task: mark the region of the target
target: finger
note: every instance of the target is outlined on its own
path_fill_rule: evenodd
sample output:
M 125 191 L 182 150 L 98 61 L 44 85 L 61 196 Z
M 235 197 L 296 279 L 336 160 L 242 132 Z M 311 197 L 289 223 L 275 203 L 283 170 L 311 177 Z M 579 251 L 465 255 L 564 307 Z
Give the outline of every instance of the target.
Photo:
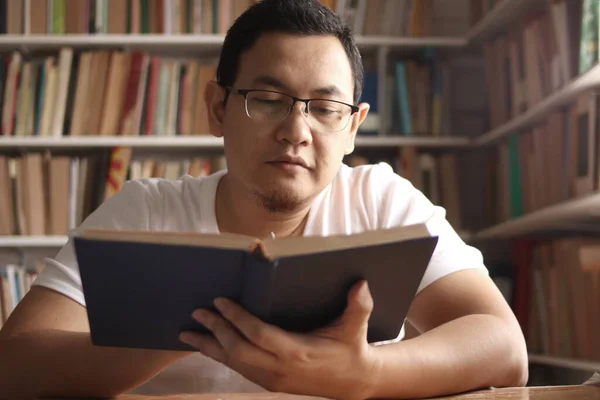
M 221 344 L 212 336 L 189 331 L 180 332 L 179 340 L 199 350 L 204 355 L 218 362 L 225 364 L 227 363 L 227 354 Z
M 206 310 L 196 310 L 192 315 L 194 319 L 203 325 L 212 332 L 215 338 L 224 350 L 226 355 L 224 363 L 233 368 L 236 362 L 252 365 L 261 368 L 270 370 L 275 367 L 277 363 L 277 359 L 275 355 L 251 343 L 243 337 L 233 325 L 223 318 L 213 313 Z
M 257 346 L 270 352 L 276 355 L 284 355 L 290 348 L 295 348 L 299 345 L 289 333 L 273 325 L 267 324 L 241 307 L 233 301 L 219 297 L 215 302 L 215 306 L 229 322 L 233 325 L 251 342 Z
M 181 341 L 199 350 L 200 353 L 208 357 L 233 369 L 247 379 L 261 386 L 266 387 L 273 381 L 273 376 L 277 374 L 272 371 L 250 365 L 228 358 L 228 354 L 216 338 L 210 335 L 200 334 L 196 332 L 184 331 L 179 336 Z
M 346 308 L 341 316 L 326 328 L 320 330 L 319 334 L 328 337 L 340 340 L 357 341 L 366 341 L 368 327 L 368 323 L 373 307 L 373 300 L 369 290 L 367 282 L 363 280 L 352 287 L 348 293 L 347 298 L 347 304 Z

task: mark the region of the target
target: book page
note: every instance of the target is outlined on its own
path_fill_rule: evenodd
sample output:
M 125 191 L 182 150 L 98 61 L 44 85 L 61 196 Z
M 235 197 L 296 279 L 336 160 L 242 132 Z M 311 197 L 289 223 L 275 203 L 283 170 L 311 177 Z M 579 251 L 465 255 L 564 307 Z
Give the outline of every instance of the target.
M 375 230 L 352 235 L 338 235 L 326 237 L 316 236 L 299 236 L 265 240 L 261 242 L 260 246 L 265 256 L 271 260 L 288 256 L 309 254 L 360 247 L 364 247 L 390 243 L 431 236 L 425 224 L 416 224 L 414 225 L 404 226 L 383 230 Z
M 194 232 L 149 231 L 136 231 L 104 229 L 89 229 L 77 236 L 87 239 L 111 241 L 118 241 L 161 244 L 201 246 L 226 249 L 235 249 L 251 251 L 257 246 L 258 239 L 242 235 L 230 234 L 206 234 Z

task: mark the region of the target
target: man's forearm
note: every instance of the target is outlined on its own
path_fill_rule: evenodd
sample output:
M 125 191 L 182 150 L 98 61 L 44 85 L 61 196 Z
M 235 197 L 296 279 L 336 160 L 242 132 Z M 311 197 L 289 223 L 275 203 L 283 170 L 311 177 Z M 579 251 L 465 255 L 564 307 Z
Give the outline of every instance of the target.
M 378 373 L 373 384 L 373 397 L 382 398 L 410 398 L 429 397 L 461 392 L 493 386 L 520 386 L 525 384 L 527 379 L 527 358 L 526 349 L 521 336 L 515 334 L 515 327 L 510 328 L 502 319 L 489 315 L 470 315 L 450 322 L 413 339 L 391 345 L 374 348 L 379 364 Z
M 167 366 L 188 354 L 184 352 L 175 352 L 99 347 L 93 346 L 88 333 L 49 330 L 21 334 L 0 340 L 0 399 L 16 399 L 46 397 L 111 397 L 136 387 L 151 378 Z

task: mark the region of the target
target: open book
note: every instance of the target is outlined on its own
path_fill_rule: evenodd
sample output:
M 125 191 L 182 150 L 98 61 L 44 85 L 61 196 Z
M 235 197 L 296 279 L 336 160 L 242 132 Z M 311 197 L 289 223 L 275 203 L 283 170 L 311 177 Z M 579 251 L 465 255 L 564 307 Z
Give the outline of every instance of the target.
M 348 289 L 360 279 L 367 279 L 374 302 L 374 308 L 369 321 L 368 342 L 379 342 L 397 338 L 437 243 L 437 237 L 431 236 L 423 224 L 349 235 L 293 237 L 263 240 L 231 234 L 214 235 L 194 233 L 97 230 L 87 230 L 72 238 L 81 276 L 93 344 L 107 346 L 190 351 L 194 350 L 177 339 L 182 330 L 208 331 L 190 317 L 195 308 L 208 308 L 216 311 L 212 304 L 215 297 L 228 297 L 238 302 L 246 309 L 264 321 L 294 332 L 306 332 L 323 327 L 341 316 L 346 306 Z

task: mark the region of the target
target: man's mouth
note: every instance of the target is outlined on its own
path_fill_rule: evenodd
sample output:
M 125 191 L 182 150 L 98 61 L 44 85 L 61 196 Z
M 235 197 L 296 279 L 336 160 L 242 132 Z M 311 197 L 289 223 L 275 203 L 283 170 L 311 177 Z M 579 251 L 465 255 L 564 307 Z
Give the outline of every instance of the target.
M 300 167 L 306 169 L 310 169 L 309 164 L 302 158 L 297 156 L 289 155 L 283 155 L 272 160 L 267 163 L 287 168 L 296 168 Z

